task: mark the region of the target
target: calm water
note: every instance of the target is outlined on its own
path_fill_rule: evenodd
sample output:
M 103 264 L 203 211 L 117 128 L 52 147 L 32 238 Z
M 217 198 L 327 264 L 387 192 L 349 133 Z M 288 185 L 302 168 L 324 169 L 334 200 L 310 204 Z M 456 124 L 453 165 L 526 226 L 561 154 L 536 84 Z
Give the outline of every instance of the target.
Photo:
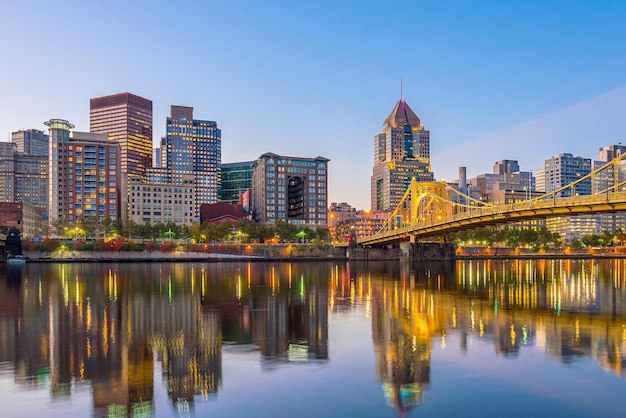
M 626 387 L 626 260 L 536 261 L 461 261 L 443 264 L 354 263 L 84 264 L 27 264 L 22 267 L 0 265 L 0 417 L 98 417 L 111 416 L 284 417 L 579 416 L 623 416 Z

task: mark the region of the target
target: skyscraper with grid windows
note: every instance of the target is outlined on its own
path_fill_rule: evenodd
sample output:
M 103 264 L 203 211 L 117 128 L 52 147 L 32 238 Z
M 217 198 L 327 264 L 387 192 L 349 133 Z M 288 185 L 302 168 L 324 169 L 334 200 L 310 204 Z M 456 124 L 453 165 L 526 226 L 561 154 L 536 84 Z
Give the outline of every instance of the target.
M 121 148 L 121 169 L 124 174 L 145 176 L 145 168 L 152 166 L 153 132 L 153 120 L 152 101 L 127 92 L 118 94 L 90 99 L 90 133 L 107 133 L 109 140 L 117 141 Z
M 166 136 L 161 139 L 161 168 L 167 170 L 173 179 L 180 178 L 184 174 L 194 174 L 196 188 L 195 195 L 195 216 L 199 221 L 200 205 L 204 203 L 215 203 L 218 199 L 218 169 L 221 162 L 221 132 L 215 121 L 193 119 L 193 107 L 172 105 L 170 115 L 166 121 Z

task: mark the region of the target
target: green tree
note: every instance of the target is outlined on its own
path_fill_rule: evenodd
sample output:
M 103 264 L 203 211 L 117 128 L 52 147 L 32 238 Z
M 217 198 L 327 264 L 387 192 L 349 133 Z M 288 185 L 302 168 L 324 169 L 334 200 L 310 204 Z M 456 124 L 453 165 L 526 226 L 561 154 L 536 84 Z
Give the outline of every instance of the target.
M 573 237 L 570 242 L 571 247 L 574 249 L 578 250 L 583 248 L 584 246 L 584 245 L 580 238 L 576 237 Z
M 286 222 L 282 220 L 276 222 L 274 229 L 276 236 L 281 240 L 283 240 L 287 242 L 291 242 L 295 239 L 295 235 L 298 231 L 297 227 L 294 225 Z
M 103 218 L 101 222 L 101 227 L 104 234 L 104 238 L 105 240 L 111 236 L 114 230 L 114 223 L 110 216 L 108 214 L 103 217 Z

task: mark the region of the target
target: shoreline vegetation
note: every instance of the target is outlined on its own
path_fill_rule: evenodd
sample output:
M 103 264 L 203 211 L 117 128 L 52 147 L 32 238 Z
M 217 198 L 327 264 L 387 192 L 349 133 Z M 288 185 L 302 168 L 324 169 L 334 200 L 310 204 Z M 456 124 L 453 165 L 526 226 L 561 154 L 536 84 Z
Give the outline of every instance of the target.
M 24 241 L 22 254 L 28 262 L 199 262 L 268 261 L 329 261 L 333 260 L 354 261 L 401 260 L 398 252 L 390 252 L 384 257 L 370 258 L 355 257 L 344 247 L 335 247 L 329 243 L 272 243 L 268 244 L 250 243 L 207 243 L 203 244 L 168 241 L 158 242 L 151 241 L 142 243 L 124 240 L 110 241 L 59 241 L 45 239 L 39 242 Z M 592 247 L 581 249 L 573 249 L 569 247 L 560 247 L 535 251 L 529 248 L 483 247 L 475 247 L 463 246 L 456 249 L 456 259 L 574 259 L 597 258 L 626 258 L 626 247 Z

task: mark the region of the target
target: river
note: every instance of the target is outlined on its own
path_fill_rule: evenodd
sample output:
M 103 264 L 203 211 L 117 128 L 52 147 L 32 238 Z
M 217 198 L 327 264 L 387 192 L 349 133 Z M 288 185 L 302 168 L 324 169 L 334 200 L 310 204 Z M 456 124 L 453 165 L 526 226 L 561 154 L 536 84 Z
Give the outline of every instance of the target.
M 623 416 L 623 395 L 626 389 L 626 259 L 610 260 L 469 260 L 441 263 L 374 262 L 205 263 L 28 263 L 21 266 L 0 265 L 0 417 L 432 417 L 468 416 L 482 417 Z

